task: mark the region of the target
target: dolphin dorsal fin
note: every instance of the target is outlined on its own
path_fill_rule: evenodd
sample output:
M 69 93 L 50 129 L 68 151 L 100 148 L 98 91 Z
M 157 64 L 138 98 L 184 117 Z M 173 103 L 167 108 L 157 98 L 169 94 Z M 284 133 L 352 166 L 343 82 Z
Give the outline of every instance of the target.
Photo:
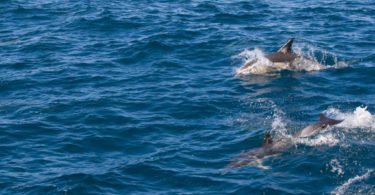
M 292 38 L 288 40 L 277 52 L 284 53 L 284 54 L 291 53 L 292 53 L 292 47 L 294 39 L 295 38 Z
M 327 125 L 331 125 L 329 126 L 335 125 L 342 122 L 344 120 L 337 120 L 329 118 L 323 114 L 321 113 L 319 117 L 319 123 L 322 124 Z

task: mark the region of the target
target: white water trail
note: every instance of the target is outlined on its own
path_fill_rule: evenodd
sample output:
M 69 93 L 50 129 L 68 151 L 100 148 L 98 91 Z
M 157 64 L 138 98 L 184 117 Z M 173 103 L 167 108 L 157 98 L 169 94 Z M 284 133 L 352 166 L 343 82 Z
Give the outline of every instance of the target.
M 354 184 L 361 181 L 368 179 L 373 171 L 372 169 L 368 169 L 366 173 L 362 175 L 358 175 L 350 179 L 340 186 L 338 186 L 335 190 L 330 193 L 332 194 L 338 195 L 345 194 L 346 194 L 347 190 Z M 352 193 L 347 193 L 350 194 Z

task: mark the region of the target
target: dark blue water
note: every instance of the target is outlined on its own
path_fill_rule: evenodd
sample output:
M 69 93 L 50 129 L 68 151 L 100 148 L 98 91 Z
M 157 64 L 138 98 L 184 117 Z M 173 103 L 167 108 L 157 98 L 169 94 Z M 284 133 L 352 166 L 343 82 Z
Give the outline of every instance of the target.
M 375 194 L 375 115 L 375 25 L 375 2 L 370 0 L 341 1 L 329 0 L 307 1 L 273 0 L 249 1 L 180 0 L 97 1 L 13 1 L 0 1 L 0 194 L 165 194 L 330 194 Z M 295 72 L 285 71 L 275 76 L 235 76 L 235 70 L 244 62 L 236 56 L 246 49 L 261 48 L 265 52 L 273 52 L 290 37 L 295 37 L 297 43 L 308 45 L 319 51 L 328 51 L 332 59 L 349 62 L 351 66 L 312 72 Z M 282 130 L 290 134 L 302 127 L 316 121 L 320 112 L 335 114 L 345 120 L 341 126 L 331 128 L 314 137 L 299 141 L 293 148 L 279 155 L 266 159 L 264 163 L 268 170 L 250 166 L 231 170 L 223 175 L 221 170 L 239 153 L 259 146 L 266 130 L 276 134 Z

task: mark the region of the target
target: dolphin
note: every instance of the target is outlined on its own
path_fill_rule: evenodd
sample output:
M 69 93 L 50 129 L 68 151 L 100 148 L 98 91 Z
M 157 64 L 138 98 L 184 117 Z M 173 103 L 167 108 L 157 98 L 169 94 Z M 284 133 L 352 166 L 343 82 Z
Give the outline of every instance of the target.
M 282 138 L 275 141 L 272 138 L 271 134 L 268 132 L 264 137 L 262 146 L 242 153 L 238 156 L 233 159 L 231 163 L 226 168 L 237 168 L 245 166 L 254 166 L 260 168 L 267 169 L 268 167 L 263 166 L 262 163 L 263 159 L 277 154 L 282 153 L 293 147 L 293 138 L 309 137 L 317 133 L 328 126 L 332 126 L 340 123 L 344 120 L 337 120 L 326 117 L 324 114 L 320 114 L 319 121 L 314 124 L 309 125 L 293 135 L 292 137 Z
M 320 114 L 319 119 L 319 120 L 317 123 L 310 125 L 307 126 L 300 131 L 293 135 L 293 137 L 309 137 L 315 134 L 321 130 L 326 128 L 328 126 L 333 126 L 342 122 L 344 120 L 337 120 L 326 117 L 324 114 Z
M 269 54 L 264 56 L 266 59 L 260 59 L 258 58 L 248 62 L 243 66 L 237 70 L 237 74 L 245 74 L 249 73 L 256 74 L 265 74 L 279 71 L 284 70 L 310 70 L 308 69 L 315 70 L 319 70 L 325 67 L 314 60 L 307 57 L 294 53 L 292 49 L 294 38 L 291 38 L 281 47 L 274 53 Z M 306 68 L 306 64 L 310 66 L 309 68 Z

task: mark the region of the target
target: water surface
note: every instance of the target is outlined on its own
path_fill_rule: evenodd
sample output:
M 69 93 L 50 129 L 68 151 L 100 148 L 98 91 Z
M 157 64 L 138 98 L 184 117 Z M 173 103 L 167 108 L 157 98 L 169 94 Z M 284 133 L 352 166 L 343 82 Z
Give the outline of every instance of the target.
M 374 81 L 375 69 L 375 5 L 373 1 L 289 1 L 264 0 L 260 1 L 193 0 L 127 1 L 8 1 L 0 2 L 0 155 L 0 189 L 3 194 L 121 194 L 129 193 L 164 194 L 221 194 L 225 193 L 248 194 L 369 194 L 374 193 L 375 123 L 375 85 Z M 283 72 L 274 76 L 249 75 L 245 77 L 237 77 L 234 71 L 244 63 L 239 54 L 247 49 L 261 48 L 265 53 L 274 51 L 290 37 L 295 37 L 297 45 L 306 45 L 319 53 L 329 53 L 326 64 L 333 64 L 335 60 L 349 62 L 351 66 L 311 72 Z M 346 120 L 341 126 L 329 129 L 314 137 L 299 141 L 294 148 L 280 155 L 268 159 L 263 163 L 272 168 L 267 170 L 250 167 L 233 170 L 222 176 L 221 171 L 238 153 L 259 146 L 266 131 L 291 134 L 303 126 L 316 121 L 322 111 Z

